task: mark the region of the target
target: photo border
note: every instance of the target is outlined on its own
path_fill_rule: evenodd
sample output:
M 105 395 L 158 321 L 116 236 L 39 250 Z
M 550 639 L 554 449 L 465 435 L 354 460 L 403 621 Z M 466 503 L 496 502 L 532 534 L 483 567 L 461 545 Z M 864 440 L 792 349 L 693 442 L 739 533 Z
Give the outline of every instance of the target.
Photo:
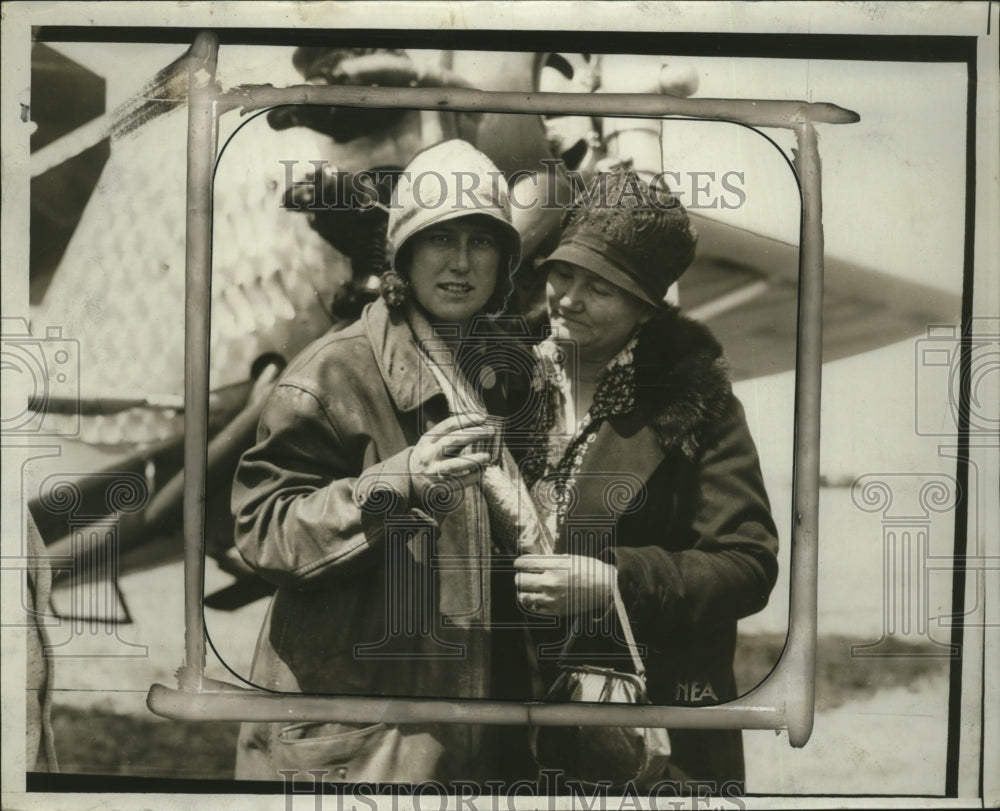
M 977 104 L 977 63 L 982 57 L 977 36 L 924 35 L 877 35 L 863 38 L 872 50 L 854 50 L 848 55 L 838 57 L 827 51 L 857 39 L 858 34 L 706 34 L 681 32 L 669 34 L 642 34 L 656 37 L 667 43 L 671 53 L 696 55 L 674 44 L 688 35 L 690 43 L 711 44 L 713 56 L 718 53 L 719 45 L 745 36 L 759 45 L 747 47 L 752 53 L 725 50 L 726 56 L 787 56 L 791 58 L 807 58 L 802 49 L 808 51 L 808 58 L 841 58 L 854 60 L 937 61 L 964 61 L 967 67 L 968 85 L 966 172 L 966 227 L 964 256 L 961 331 L 969 339 L 963 342 L 961 356 L 963 392 L 957 453 L 956 473 L 960 488 L 968 485 L 970 468 L 984 446 L 970 437 L 968 429 L 969 383 L 976 300 L 983 301 L 981 290 L 989 291 L 993 288 L 974 273 L 976 247 L 983 237 L 976 229 Z M 962 748 L 963 704 L 969 700 L 964 690 L 963 659 L 951 660 L 946 797 L 958 797 L 961 789 L 959 756 Z M 964 611 L 967 605 L 969 580 L 965 563 L 955 566 L 952 596 L 954 612 L 958 618 L 953 627 L 953 641 L 962 644 L 965 639 Z M 966 501 L 961 501 L 955 512 L 955 560 L 963 560 L 968 550 L 970 528 Z M 981 793 L 990 786 L 985 770 L 984 747 L 980 742 L 978 782 Z M 981 681 L 979 731 L 986 729 L 987 700 L 984 686 Z M 448 47 L 446 33 L 436 30 L 428 33 L 440 47 Z M 996 4 L 983 4 L 987 26 L 996 18 Z M 760 43 L 770 41 L 769 47 L 781 46 L 782 53 L 759 53 Z M 64 34 L 71 28 L 43 26 L 38 33 Z M 532 50 L 531 40 L 518 31 L 519 50 Z M 88 26 L 78 26 L 87 41 L 93 41 L 93 29 Z M 820 56 L 803 45 L 805 39 L 819 46 Z M 299 45 L 301 28 L 288 33 Z M 553 37 L 556 32 L 532 32 L 543 37 Z M 469 39 L 463 39 L 463 48 L 482 47 L 468 44 Z M 260 37 L 260 29 L 245 29 Z M 473 32 L 494 37 L 497 32 Z M 227 37 L 239 29 L 226 28 Z M 386 35 L 390 41 L 404 34 Z M 604 42 L 603 52 L 614 52 Z M 132 33 L 135 29 L 125 27 L 124 32 Z M 171 28 L 174 33 L 188 29 Z M 352 29 L 353 34 L 367 29 Z M 467 38 L 471 32 L 460 32 Z

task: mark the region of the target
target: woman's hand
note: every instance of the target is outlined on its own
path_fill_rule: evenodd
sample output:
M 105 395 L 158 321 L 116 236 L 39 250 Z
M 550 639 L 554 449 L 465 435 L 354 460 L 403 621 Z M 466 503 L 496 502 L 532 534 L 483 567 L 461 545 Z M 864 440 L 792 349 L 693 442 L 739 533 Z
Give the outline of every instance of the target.
M 515 560 L 514 565 L 517 570 L 515 578 L 518 600 L 522 607 L 534 613 L 568 616 L 589 612 L 601 613 L 609 609 L 612 603 L 617 573 L 616 567 L 591 557 L 576 555 L 523 555 Z
M 493 437 L 494 430 L 485 426 L 486 415 L 461 414 L 449 417 L 427 431 L 415 445 L 409 461 L 409 471 L 415 496 L 420 499 L 430 486 L 444 482 L 457 489 L 475 482 L 482 470 L 490 461 L 490 454 L 471 450 L 470 444 Z

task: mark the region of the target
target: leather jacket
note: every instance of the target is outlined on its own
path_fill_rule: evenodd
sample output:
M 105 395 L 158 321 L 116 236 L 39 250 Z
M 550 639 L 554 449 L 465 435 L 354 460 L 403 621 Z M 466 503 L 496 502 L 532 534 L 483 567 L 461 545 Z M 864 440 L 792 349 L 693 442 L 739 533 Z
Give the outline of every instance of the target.
M 348 328 L 322 338 L 297 357 L 281 377 L 262 414 L 256 445 L 243 455 L 235 480 L 232 502 L 238 551 L 255 571 L 278 586 L 258 642 L 250 681 L 261 688 L 284 692 L 480 698 L 489 695 L 490 533 L 481 491 L 468 486 L 454 499 L 431 494 L 417 504 L 409 484 L 408 457 L 422 433 L 448 415 L 447 403 L 404 318 L 377 300 Z M 279 769 L 326 769 L 332 780 L 413 782 L 479 778 L 483 775 L 482 729 L 473 725 L 386 725 L 246 723 L 240 732 L 237 778 L 280 780 Z M 441 556 L 469 560 L 465 567 L 437 567 Z

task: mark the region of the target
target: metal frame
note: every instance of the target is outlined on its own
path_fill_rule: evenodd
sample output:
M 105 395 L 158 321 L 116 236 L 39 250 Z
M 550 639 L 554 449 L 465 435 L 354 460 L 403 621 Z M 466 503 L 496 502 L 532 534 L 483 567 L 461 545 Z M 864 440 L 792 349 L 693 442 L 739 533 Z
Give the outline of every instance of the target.
M 822 352 L 823 242 L 820 162 L 815 123 L 845 124 L 859 121 L 858 114 L 831 104 L 776 100 L 686 99 L 654 94 L 586 94 L 490 92 L 457 88 L 395 88 L 340 86 L 245 86 L 221 93 L 215 84 L 218 38 L 207 32 L 199 35 L 191 51 L 188 144 L 185 369 L 185 432 L 184 483 L 185 661 L 178 673 L 178 690 L 154 683 L 146 701 L 155 714 L 183 720 L 307 721 L 333 719 L 350 722 L 645 726 L 684 728 L 787 729 L 793 747 L 806 744 L 813 726 L 816 654 L 820 409 Z M 207 451 L 212 224 L 212 180 L 218 145 L 218 116 L 236 108 L 243 113 L 288 103 L 514 113 L 552 113 L 634 117 L 679 117 L 793 129 L 798 143 L 794 165 L 802 193 L 795 399 L 790 615 L 786 647 L 770 676 L 749 693 L 725 704 L 701 707 L 554 704 L 449 699 L 280 694 L 246 689 L 204 676 L 206 647 L 203 615 L 205 494 Z

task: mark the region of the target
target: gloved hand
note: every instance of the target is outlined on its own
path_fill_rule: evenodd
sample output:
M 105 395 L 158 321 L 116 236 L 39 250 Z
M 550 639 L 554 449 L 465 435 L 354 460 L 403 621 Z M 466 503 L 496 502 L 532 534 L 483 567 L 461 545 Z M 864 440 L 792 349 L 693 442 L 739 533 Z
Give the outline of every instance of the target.
M 471 443 L 491 438 L 494 430 L 483 425 L 488 417 L 484 415 L 454 415 L 447 418 L 426 432 L 415 445 L 409 460 L 409 469 L 412 490 L 417 500 L 422 500 L 431 488 L 445 485 L 453 489 L 460 489 L 476 481 L 490 460 L 489 452 L 470 450 Z

